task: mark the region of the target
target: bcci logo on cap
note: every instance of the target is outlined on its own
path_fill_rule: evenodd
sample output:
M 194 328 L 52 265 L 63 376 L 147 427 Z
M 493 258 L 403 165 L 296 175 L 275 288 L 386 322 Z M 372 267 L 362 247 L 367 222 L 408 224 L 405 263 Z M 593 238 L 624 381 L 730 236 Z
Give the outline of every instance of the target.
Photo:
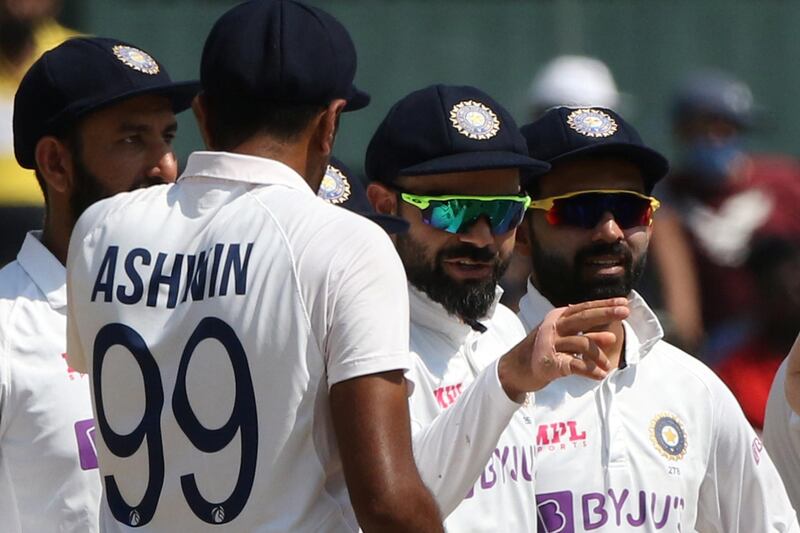
M 351 196 L 351 188 L 347 177 L 338 169 L 332 165 L 328 165 L 325 174 L 318 190 L 318 196 L 328 202 L 334 204 L 340 204 L 346 201 Z
M 567 123 L 572 129 L 585 136 L 599 138 L 612 136 L 617 130 L 618 126 L 615 120 L 607 114 L 601 111 L 594 109 L 579 109 L 571 112 L 567 118 Z
M 143 51 L 133 47 L 125 45 L 115 45 L 112 49 L 116 57 L 123 63 L 129 67 L 140 72 L 152 75 L 157 74 L 160 70 L 158 64 L 150 55 Z
M 489 108 L 483 104 L 472 100 L 460 102 L 453 107 L 450 112 L 450 120 L 458 132 L 472 139 L 481 140 L 491 139 L 499 132 L 500 122 L 496 114 Z
M 686 453 L 687 445 L 687 438 L 683 426 L 677 417 L 668 413 L 662 413 L 655 416 L 650 425 L 650 437 L 652 442 L 661 455 L 672 461 L 677 461 L 683 458 Z

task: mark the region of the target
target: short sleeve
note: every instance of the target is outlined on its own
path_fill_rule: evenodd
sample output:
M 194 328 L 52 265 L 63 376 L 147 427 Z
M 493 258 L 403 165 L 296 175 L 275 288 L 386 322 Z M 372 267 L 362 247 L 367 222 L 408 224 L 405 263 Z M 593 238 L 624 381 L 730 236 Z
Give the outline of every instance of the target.
M 377 226 L 365 220 L 359 220 L 360 226 L 353 224 L 354 233 L 343 244 L 344 252 L 335 255 L 327 299 L 328 315 L 331 319 L 325 345 L 329 387 L 336 383 L 359 376 L 395 370 L 408 370 L 411 365 L 409 350 L 409 308 L 407 284 L 402 264 L 388 236 Z

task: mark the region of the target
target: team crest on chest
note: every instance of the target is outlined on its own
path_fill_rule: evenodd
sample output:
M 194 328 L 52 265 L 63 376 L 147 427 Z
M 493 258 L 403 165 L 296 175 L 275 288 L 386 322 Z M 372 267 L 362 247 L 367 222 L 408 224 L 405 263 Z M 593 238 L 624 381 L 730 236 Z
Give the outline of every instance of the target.
M 571 112 L 567 118 L 567 123 L 572 129 L 585 136 L 598 138 L 611 136 L 617 131 L 618 126 L 615 120 L 608 114 L 596 109 L 578 109 Z
M 139 49 L 125 45 L 115 45 L 112 49 L 116 57 L 124 64 L 133 69 L 146 74 L 154 75 L 158 73 L 160 69 L 156 61 L 147 53 Z
M 461 101 L 453 107 L 450 112 L 450 120 L 458 132 L 467 137 L 478 140 L 484 140 L 492 138 L 498 133 L 500 126 L 500 122 L 497 116 L 490 108 L 483 104 L 473 100 Z
M 687 448 L 687 440 L 686 433 L 682 424 L 676 416 L 669 413 L 660 413 L 653 418 L 649 427 L 651 441 L 660 454 L 672 461 L 676 461 L 680 460 L 685 456 Z
M 351 188 L 347 177 L 338 169 L 332 165 L 328 165 L 325 174 L 318 190 L 318 196 L 328 202 L 334 204 L 340 204 L 346 201 L 351 196 Z

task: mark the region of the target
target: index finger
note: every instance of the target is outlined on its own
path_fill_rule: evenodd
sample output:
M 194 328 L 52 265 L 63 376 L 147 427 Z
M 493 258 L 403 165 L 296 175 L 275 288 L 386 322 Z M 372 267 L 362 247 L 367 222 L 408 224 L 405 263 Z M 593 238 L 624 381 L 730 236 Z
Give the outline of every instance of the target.
M 581 332 L 585 332 L 614 321 L 618 321 L 627 318 L 630 312 L 628 307 L 623 305 L 614 305 L 610 306 L 593 307 L 579 311 L 568 316 L 564 313 L 556 323 L 556 330 L 559 335 L 564 336 L 574 335 Z
M 567 317 L 582 312 L 586 310 L 605 307 L 626 306 L 629 304 L 628 299 L 621 297 L 611 298 L 600 300 L 593 300 L 576 304 L 572 304 L 568 305 L 562 316 Z

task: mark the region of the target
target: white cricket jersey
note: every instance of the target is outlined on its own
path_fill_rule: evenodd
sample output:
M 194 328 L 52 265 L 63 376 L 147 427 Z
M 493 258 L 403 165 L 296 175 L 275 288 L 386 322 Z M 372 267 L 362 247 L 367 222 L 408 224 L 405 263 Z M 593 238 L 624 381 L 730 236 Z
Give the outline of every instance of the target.
M 800 509 L 800 416 L 789 406 L 784 390 L 788 359 L 783 361 L 774 379 L 767 404 L 763 434 L 764 444 L 784 482 L 789 497 L 795 509 Z M 800 336 L 791 350 L 800 350 Z
M 220 152 L 195 152 L 177 183 L 123 194 L 94 205 L 81 217 L 72 236 L 68 262 L 69 319 L 68 328 L 69 351 L 73 366 L 87 369 L 92 379 L 100 468 L 106 482 L 101 520 L 104 531 L 124 531 L 135 525 L 140 532 L 340 532 L 358 530 L 347 492 L 330 415 L 329 388 L 336 383 L 363 375 L 409 368 L 407 290 L 402 266 L 387 235 L 375 224 L 318 198 L 298 173 L 274 160 Z
M 63 266 L 40 241 L 41 232 L 29 232 L 16 260 L 0 270 L 0 530 L 4 533 L 23 532 L 97 532 L 101 487 L 94 444 L 94 426 L 88 377 L 70 368 L 66 360 L 66 272 Z
M 415 459 L 423 479 L 438 502 L 444 516 L 446 530 L 454 533 L 535 532 L 536 522 L 534 484 L 535 427 L 525 408 L 509 399 L 498 380 L 496 361 L 525 337 L 524 330 L 513 312 L 498 303 L 481 323 L 487 328 L 482 334 L 476 331 L 412 286 L 409 290 L 411 310 L 411 347 L 415 357 L 411 375 L 415 385 L 410 401 Z
M 699 361 L 662 340 L 663 332 L 657 318 L 635 291 L 630 295 L 630 317 L 624 322 L 626 368 L 613 370 L 602 382 L 578 376 L 559 379 L 537 393 L 534 417 L 538 425 L 536 489 L 541 533 L 599 531 L 652 532 L 663 531 L 739 533 L 800 531 L 780 478 L 756 434 L 746 420 L 733 395 L 715 374 Z M 539 322 L 552 307 L 529 282 L 527 295 L 520 301 L 520 317 L 527 328 Z

